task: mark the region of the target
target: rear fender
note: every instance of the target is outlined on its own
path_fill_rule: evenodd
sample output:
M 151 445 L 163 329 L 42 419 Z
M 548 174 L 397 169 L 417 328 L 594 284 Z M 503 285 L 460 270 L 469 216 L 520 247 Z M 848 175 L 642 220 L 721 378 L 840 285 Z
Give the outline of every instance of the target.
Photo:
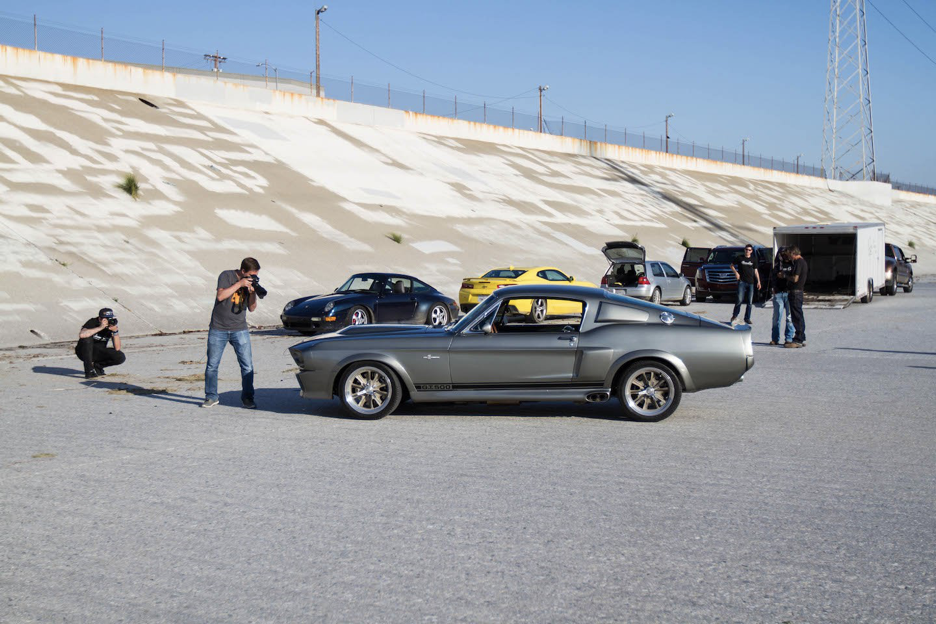
M 670 353 L 650 349 L 627 353 L 612 364 L 606 377 L 605 382 L 605 387 L 616 388 L 615 384 L 617 377 L 627 366 L 636 361 L 645 359 L 661 361 L 671 367 L 678 376 L 685 392 L 696 392 L 696 387 L 686 366 L 681 359 Z
M 369 353 L 365 352 L 355 354 L 347 357 L 340 361 L 332 370 L 330 374 L 330 386 L 336 393 L 336 386 L 340 380 L 340 376 L 345 369 L 352 364 L 359 362 L 378 362 L 387 366 L 393 370 L 401 380 L 410 395 L 415 391 L 414 385 L 404 366 L 394 357 L 385 353 Z

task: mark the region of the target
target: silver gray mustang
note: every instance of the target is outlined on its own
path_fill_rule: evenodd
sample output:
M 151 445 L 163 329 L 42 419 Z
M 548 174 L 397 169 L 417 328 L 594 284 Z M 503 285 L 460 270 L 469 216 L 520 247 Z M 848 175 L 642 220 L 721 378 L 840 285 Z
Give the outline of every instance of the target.
M 691 314 L 593 288 L 553 285 L 505 287 L 496 291 L 457 322 L 440 328 L 404 325 L 356 325 L 297 344 L 289 350 L 300 370 L 297 376 L 303 398 L 330 399 L 337 394 L 346 411 L 354 417 L 376 419 L 393 412 L 404 398 L 417 402 L 511 402 L 548 401 L 603 402 L 616 395 L 626 417 L 642 421 L 660 421 L 675 412 L 683 393 L 728 386 L 738 382 L 754 362 L 750 328 L 734 328 Z M 547 318 L 531 319 L 527 311 L 545 306 Z

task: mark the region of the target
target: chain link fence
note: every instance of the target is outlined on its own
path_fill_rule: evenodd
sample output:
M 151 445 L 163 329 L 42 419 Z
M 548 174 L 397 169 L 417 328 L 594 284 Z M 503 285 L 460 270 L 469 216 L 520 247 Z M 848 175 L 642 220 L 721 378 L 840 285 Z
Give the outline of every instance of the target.
M 251 60 L 226 56 L 216 50 L 201 50 L 113 35 L 102 30 L 93 31 L 36 19 L 29 19 L 0 12 L 0 44 L 78 57 L 131 64 L 164 71 L 212 76 L 229 81 L 306 94 L 315 94 L 315 77 L 313 71 L 276 65 L 267 59 Z M 328 98 L 518 129 L 534 131 L 539 128 L 539 114 L 498 106 L 489 106 L 487 102 L 434 95 L 355 80 L 353 76 L 347 80 L 322 74 L 321 79 L 322 95 Z M 585 120 L 543 115 L 543 131 L 551 134 L 697 158 L 825 178 L 822 168 L 801 161 L 739 151 L 735 148 L 670 138 L 660 134 L 594 123 Z M 890 182 L 895 189 L 936 195 L 936 188 L 895 181 L 887 174 L 878 174 L 877 179 Z M 535 96 L 516 97 L 509 100 L 536 100 Z

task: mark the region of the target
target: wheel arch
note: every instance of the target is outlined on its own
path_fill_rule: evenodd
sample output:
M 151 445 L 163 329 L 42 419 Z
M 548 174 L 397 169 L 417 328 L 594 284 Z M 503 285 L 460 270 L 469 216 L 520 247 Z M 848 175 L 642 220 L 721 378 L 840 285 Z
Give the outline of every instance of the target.
M 607 387 L 612 388 L 612 392 L 616 392 L 622 374 L 629 365 L 635 362 L 644 360 L 655 361 L 666 365 L 673 370 L 679 380 L 683 392 L 694 392 L 696 387 L 684 362 L 678 357 L 670 353 L 656 350 L 641 350 L 626 354 L 614 362 L 610 369 L 605 381 Z
M 338 385 L 344 372 L 351 366 L 370 362 L 379 363 L 389 367 L 397 376 L 401 380 L 403 388 L 403 400 L 407 399 L 415 389 L 412 381 L 402 364 L 395 358 L 387 354 L 374 352 L 370 353 L 360 353 L 349 356 L 339 361 L 332 371 L 329 385 L 332 390 L 332 396 L 336 396 L 339 392 Z

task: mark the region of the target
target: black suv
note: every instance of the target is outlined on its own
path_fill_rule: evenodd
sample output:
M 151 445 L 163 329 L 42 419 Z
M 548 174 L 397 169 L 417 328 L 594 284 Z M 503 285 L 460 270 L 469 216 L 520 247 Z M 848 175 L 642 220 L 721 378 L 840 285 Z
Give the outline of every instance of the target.
M 885 246 L 885 285 L 879 290 L 882 295 L 895 295 L 899 285 L 906 294 L 912 292 L 914 283 L 912 263 L 917 263 L 917 255 L 908 256 L 903 253 L 902 249 L 888 242 Z
M 735 259 L 744 256 L 744 246 L 719 246 L 710 249 L 705 261 L 698 269 L 695 274 L 696 300 L 703 303 L 708 297 L 718 300 L 725 296 L 736 297 L 738 281 L 730 267 Z M 753 255 L 757 260 L 757 268 L 761 283 L 761 290 L 755 293 L 754 299 L 758 301 L 769 299 L 769 279 L 773 261 L 773 249 L 759 245 L 753 245 L 754 250 Z M 685 274 L 686 267 L 682 269 Z

